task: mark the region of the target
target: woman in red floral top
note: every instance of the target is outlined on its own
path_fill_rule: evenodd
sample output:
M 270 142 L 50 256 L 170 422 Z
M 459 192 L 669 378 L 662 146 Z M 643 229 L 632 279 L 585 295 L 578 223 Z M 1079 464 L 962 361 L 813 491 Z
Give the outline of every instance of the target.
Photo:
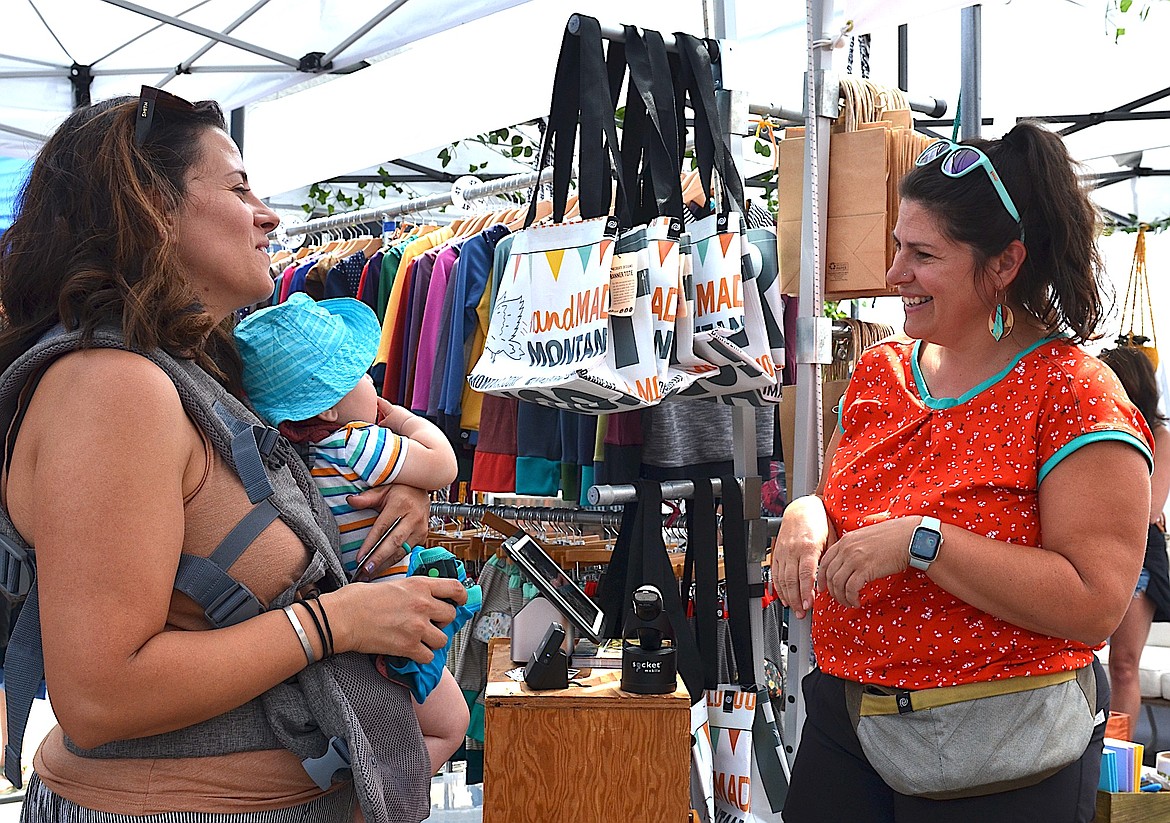
M 902 199 L 894 235 L 896 254 L 886 280 L 903 298 L 906 339 L 889 340 L 863 353 L 845 394 L 818 492 L 790 503 L 772 555 L 773 579 L 781 598 L 799 618 L 811 610 L 816 668 L 803 683 L 807 714 L 784 815 L 786 823 L 809 821 L 1091 821 L 1105 723 L 1098 724 L 1082 757 L 1029 787 L 942 801 L 894 792 L 867 761 L 845 708 L 848 683 L 917 690 L 1095 667 L 1099 708 L 1108 710 L 1108 682 L 1093 653 L 1122 620 L 1141 567 L 1149 503 L 1153 437 L 1110 370 L 1075 346 L 1091 337 L 1102 315 L 1096 212 L 1081 188 L 1060 137 L 1025 122 L 999 140 L 933 144 L 901 183 Z

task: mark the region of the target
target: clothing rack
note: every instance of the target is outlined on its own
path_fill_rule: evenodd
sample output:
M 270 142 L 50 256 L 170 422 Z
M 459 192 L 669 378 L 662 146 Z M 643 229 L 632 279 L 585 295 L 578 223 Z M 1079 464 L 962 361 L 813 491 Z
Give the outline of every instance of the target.
M 503 519 L 519 523 L 532 522 L 542 522 L 552 524 L 598 526 L 617 529 L 621 522 L 621 513 L 612 511 L 594 511 L 563 507 L 522 507 L 501 505 L 454 503 L 431 503 L 430 514 L 437 517 L 464 517 L 474 521 L 479 521 L 485 512 L 489 512 Z
M 337 215 L 309 220 L 301 224 L 279 229 L 274 234 L 282 232 L 289 237 L 319 232 L 362 223 L 391 219 L 401 215 L 417 213 L 453 204 L 453 196 L 450 191 L 424 197 L 408 199 L 391 205 L 352 211 Z M 550 166 L 539 175 L 535 172 L 523 173 L 468 187 L 462 191 L 462 199 L 469 201 L 524 190 L 538 184 L 549 183 L 552 178 L 552 170 Z
M 591 505 L 622 505 L 633 502 L 637 499 L 636 487 L 631 484 L 620 484 L 616 485 L 593 485 L 587 491 L 587 499 Z M 678 500 L 693 499 L 696 485 L 689 479 L 660 482 L 663 500 Z M 768 536 L 773 537 L 778 533 L 782 517 L 760 517 Z M 710 478 L 713 494 L 719 496 L 722 489 L 722 478 Z

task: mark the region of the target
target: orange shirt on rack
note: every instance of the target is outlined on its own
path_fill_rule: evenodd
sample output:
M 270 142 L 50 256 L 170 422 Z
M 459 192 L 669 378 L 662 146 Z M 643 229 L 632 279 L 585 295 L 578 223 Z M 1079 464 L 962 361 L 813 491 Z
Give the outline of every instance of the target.
M 862 354 L 841 403 L 840 426 L 843 433 L 827 475 L 824 504 L 839 535 L 896 517 L 926 515 L 999 541 L 1042 547 L 1038 490 L 1049 471 L 1077 448 L 1101 440 L 1115 440 L 1134 446 L 1152 463 L 1152 434 L 1111 371 L 1104 364 L 1063 339 L 1047 339 L 1027 349 L 999 374 L 958 398 L 933 398 L 918 367 L 919 342 L 886 342 Z M 1092 662 L 1092 649 L 1078 642 L 1034 633 L 975 608 L 936 585 L 924 572 L 912 568 L 871 582 L 862 589 L 860 608 L 850 608 L 823 594 L 816 599 L 812 629 L 817 664 L 826 672 L 851 681 L 917 689 L 1076 669 Z

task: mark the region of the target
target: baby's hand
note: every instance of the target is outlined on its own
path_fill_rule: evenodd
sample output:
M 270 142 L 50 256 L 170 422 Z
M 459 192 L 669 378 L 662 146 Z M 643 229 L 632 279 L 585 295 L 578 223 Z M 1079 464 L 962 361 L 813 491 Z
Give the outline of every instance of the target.
M 398 425 L 402 425 L 402 413 L 410 414 L 410 412 L 403 407 L 397 406 L 384 398 L 378 397 L 378 405 L 377 418 L 374 422 L 379 426 L 396 430 Z

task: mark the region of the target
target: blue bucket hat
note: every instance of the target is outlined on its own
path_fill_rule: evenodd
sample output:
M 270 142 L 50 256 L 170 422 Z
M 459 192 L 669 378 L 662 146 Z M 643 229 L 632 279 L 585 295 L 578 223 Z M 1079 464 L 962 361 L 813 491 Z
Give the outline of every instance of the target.
M 234 334 L 244 365 L 243 383 L 249 399 L 260 416 L 272 424 L 309 419 L 329 409 L 356 387 L 374 361 L 380 340 L 381 328 L 374 311 L 360 301 L 348 297 L 315 301 L 304 293 L 294 293 L 287 301 L 252 313 L 237 325 Z

